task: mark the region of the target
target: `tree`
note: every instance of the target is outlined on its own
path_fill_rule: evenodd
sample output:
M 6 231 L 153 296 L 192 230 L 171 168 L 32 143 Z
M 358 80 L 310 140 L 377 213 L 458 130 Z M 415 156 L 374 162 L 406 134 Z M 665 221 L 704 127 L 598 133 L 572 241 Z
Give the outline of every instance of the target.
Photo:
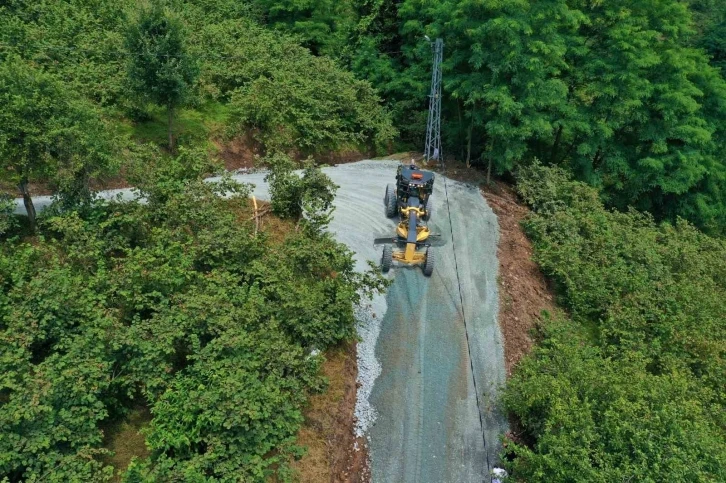
M 233 92 L 231 98 L 232 120 L 243 132 L 255 127 L 255 136 L 270 151 L 301 151 L 305 154 L 313 154 L 353 146 L 368 150 L 384 145 L 394 137 L 396 132 L 387 113 L 382 107 L 375 91 L 368 82 L 358 80 L 351 74 L 342 70 L 330 59 L 312 56 L 304 49 L 294 46 L 291 50 L 297 54 L 273 58 L 259 74 Z
M 292 31 L 302 40 L 303 44 L 316 54 L 338 55 L 346 46 L 347 38 L 355 23 L 355 17 L 354 2 L 347 0 L 342 1 L 328 0 L 255 0 L 251 4 L 261 10 L 269 24 L 275 28 Z
M 287 155 L 276 153 L 264 159 L 266 163 L 270 168 L 270 172 L 265 179 L 269 182 L 271 197 L 271 206 L 274 213 L 283 218 L 290 218 L 303 223 L 307 234 L 312 235 L 320 234 L 328 225 L 331 219 L 335 194 L 338 186 L 316 166 L 312 159 L 308 159 L 304 164 L 304 168 L 301 176 L 294 172 L 295 163 Z
M 0 164 L 5 176 L 16 184 L 23 198 L 32 231 L 36 229 L 36 214 L 29 188 L 30 181 L 49 181 L 63 200 L 73 203 L 89 196 L 88 182 L 90 177 L 109 172 L 115 167 L 114 144 L 112 135 L 92 105 L 68 89 L 61 81 L 28 63 L 14 57 L 0 64 Z
M 721 69 L 721 75 L 726 77 L 726 11 L 723 7 L 723 2 L 719 0 L 686 0 L 693 15 L 694 21 L 694 25 L 696 32 L 692 39 L 693 45 L 704 48 L 711 59 L 711 64 L 716 67 Z
M 281 221 L 287 230 L 284 242 L 265 229 L 255 233 L 248 186 L 237 184 L 227 175 L 219 182 L 205 182 L 208 152 L 181 147 L 179 156 L 161 156 L 158 149 L 134 146 L 140 198 L 126 202 L 97 200 L 87 212 L 62 211 L 39 226 L 42 236 L 32 245 L 13 237 L 0 244 L 0 367 L 0 481 L 107 481 L 115 473 L 105 457 L 103 424 L 121 419 L 130 408 L 143 404 L 151 408 L 153 419 L 145 433 L 152 455 L 131 465 L 125 481 L 259 481 L 285 470 L 286 462 L 302 450 L 295 443 L 307 397 L 325 386 L 318 369 L 323 356 L 314 354 L 356 336 L 354 308 L 369 291 L 383 287 L 383 280 L 373 273 L 357 274 L 351 252 L 324 233 L 293 229 L 292 222 Z M 330 182 L 317 175 L 305 185 L 309 192 Z M 325 212 L 327 196 L 312 204 L 313 214 Z
M 157 1 L 152 6 L 141 8 L 136 19 L 130 25 L 126 33 L 125 44 L 129 56 L 128 67 L 128 77 L 133 90 L 137 95 L 167 108 L 167 117 L 168 148 L 171 152 L 174 148 L 173 131 L 174 110 L 188 100 L 198 74 L 197 62 L 187 53 L 184 27 L 180 20 Z
M 718 24 L 713 26 L 712 26 L 704 36 L 703 40 L 703 44 L 710 56 L 712 65 L 721 69 L 721 75 L 726 77 L 726 18 Z

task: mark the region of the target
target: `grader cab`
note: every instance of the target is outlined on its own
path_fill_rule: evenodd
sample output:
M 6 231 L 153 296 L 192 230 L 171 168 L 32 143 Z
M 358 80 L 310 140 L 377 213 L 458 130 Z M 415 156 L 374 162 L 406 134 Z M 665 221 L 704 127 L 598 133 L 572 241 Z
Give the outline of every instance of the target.
M 386 207 L 386 215 L 390 218 L 400 215 L 402 210 L 408 207 L 416 207 L 423 210 L 422 218 L 427 221 L 431 218 L 431 207 L 428 202 L 433 190 L 435 176 L 433 172 L 420 170 L 414 164 L 407 166 L 399 165 L 397 172 L 395 189 L 390 183 L 387 187 L 385 199 Z

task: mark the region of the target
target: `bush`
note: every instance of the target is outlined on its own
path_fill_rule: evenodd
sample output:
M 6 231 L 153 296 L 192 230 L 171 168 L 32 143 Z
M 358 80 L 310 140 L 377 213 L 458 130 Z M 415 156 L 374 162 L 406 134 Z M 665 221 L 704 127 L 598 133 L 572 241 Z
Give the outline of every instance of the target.
M 11 232 L 17 225 L 17 220 L 15 217 L 14 213 L 16 205 L 15 198 L 8 194 L 0 194 L 0 237 L 5 236 Z
M 271 170 L 265 179 L 269 184 L 272 209 L 276 215 L 285 218 L 291 218 L 303 222 L 309 233 L 318 233 L 328 225 L 333 211 L 333 203 L 337 187 L 328 176 L 323 173 L 310 158 L 305 162 L 302 177 L 294 172 L 295 163 L 287 156 L 283 154 L 276 154 L 266 158 L 264 162 Z
M 0 380 L 0 475 L 12 481 L 106 481 L 113 473 L 97 456 L 103 455 L 101 423 L 118 418 L 138 404 L 150 406 L 153 419 L 146 433 L 152 456 L 135 462 L 127 472 L 126 481 L 259 481 L 278 471 L 284 477 L 286 461 L 301 450 L 293 445 L 308 395 L 324 387 L 318 369 L 321 359 L 310 355 L 313 348 L 322 350 L 355 336 L 353 309 L 363 292 L 381 287 L 381 280 L 371 274 L 355 274 L 352 254 L 324 233 L 292 232 L 284 246 L 253 233 L 247 188 L 224 178 L 220 184 L 202 181 L 207 159 L 202 154 L 183 150 L 177 158 L 162 160 L 140 148 L 143 163 L 138 175 L 147 179 L 139 188 L 146 202 L 97 202 L 88 213 L 63 212 L 41 223 L 41 237 L 32 245 L 13 240 L 0 245 L 0 359 L 3 369 Z
M 713 396 L 687 373 L 677 371 L 655 374 L 648 370 L 648 360 L 633 352 L 616 358 L 606 357 L 602 350 L 590 343 L 586 334 L 570 321 L 552 321 L 545 325 L 542 341 L 533 354 L 524 360 L 508 384 L 505 402 L 510 411 L 517 416 L 535 442 L 532 447 L 509 442 L 507 451 L 516 456 L 510 469 L 518 481 L 536 482 L 567 481 L 595 482 L 630 481 L 649 482 L 672 481 L 722 481 L 726 475 L 726 446 L 723 439 L 723 429 L 713 417 L 713 412 L 719 410 L 705 402 Z
M 256 137 L 269 151 L 300 151 L 308 155 L 343 148 L 377 148 L 385 145 L 397 135 L 389 114 L 381 105 L 381 101 L 369 83 L 355 79 L 353 75 L 337 66 L 332 60 L 314 56 L 282 33 L 269 31 L 248 20 L 222 22 L 206 25 L 198 34 L 197 45 L 219 53 L 220 59 L 208 56 L 201 72 L 202 89 L 211 96 L 229 101 L 232 109 L 231 132 L 237 134 L 252 129 Z M 233 56 L 236 61 L 231 63 L 225 60 L 225 56 Z
M 545 168 L 536 163 L 519 171 L 518 191 L 536 212 L 524 224 L 535 246 L 535 259 L 556 284 L 561 300 L 571 314 L 572 322 L 545 322 L 538 349 L 520 365 L 507 390 L 506 405 L 520 419 L 534 446 L 513 445 L 515 476 L 527 481 L 609 481 L 626 478 L 636 481 L 719 481 L 725 478 L 726 449 L 723 386 L 726 379 L 726 326 L 722 323 L 726 316 L 726 266 L 726 242 L 705 235 L 684 221 L 657 225 L 650 216 L 635 212 L 622 213 L 605 210 L 595 189 L 570 180 L 560 169 Z

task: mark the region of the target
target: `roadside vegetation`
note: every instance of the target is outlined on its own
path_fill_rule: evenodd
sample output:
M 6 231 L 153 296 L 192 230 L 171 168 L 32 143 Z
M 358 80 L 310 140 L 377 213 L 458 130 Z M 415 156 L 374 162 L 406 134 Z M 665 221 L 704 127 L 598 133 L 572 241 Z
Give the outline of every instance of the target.
M 59 172 L 101 180 L 117 173 L 127 164 L 126 149 L 142 141 L 163 145 L 171 155 L 177 146 L 215 150 L 214 146 L 247 134 L 262 147 L 263 153 L 283 152 L 298 157 L 351 149 L 372 153 L 387 146 L 397 133 L 381 100 L 368 82 L 359 80 L 330 59 L 313 55 L 288 34 L 273 32 L 258 23 L 249 6 L 236 1 L 116 2 L 105 0 L 79 1 L 17 1 L 0 6 L 0 77 L 4 105 L 3 124 L 9 129 L 0 135 L 0 155 L 13 184 L 30 197 L 29 183 L 48 183 L 53 190 L 59 187 Z M 101 145 L 109 145 L 116 151 L 102 172 L 95 168 L 100 164 L 88 154 L 99 155 Z M 84 128 L 79 118 L 88 119 L 93 129 Z M 77 131 L 69 132 L 72 123 Z
M 63 210 L 42 218 L 37 237 L 26 238 L 7 231 L 0 249 L 0 278 L 3 288 L 0 309 L 0 357 L 3 370 L 0 379 L 0 474 L 9 481 L 105 481 L 113 475 L 101 429 L 147 407 L 152 417 L 143 431 L 149 456 L 133 459 L 123 481 L 220 481 L 261 480 L 273 473 L 289 478 L 288 462 L 302 452 L 295 442 L 308 396 L 324 389 L 325 383 L 318 371 L 324 350 L 355 337 L 353 308 L 363 292 L 382 287 L 375 275 L 354 273 L 351 253 L 322 231 L 324 224 L 304 223 L 304 229 L 293 230 L 295 218 L 280 239 L 270 239 L 264 230 L 256 234 L 246 186 L 225 179 L 219 183 L 205 183 L 200 176 L 208 171 L 206 153 L 182 150 L 177 157 L 143 156 L 131 177 L 146 202 L 95 202 L 81 210 Z M 330 207 L 314 208 L 302 201 L 314 195 L 303 189 L 298 200 L 285 201 L 303 205 L 302 215 L 318 221 Z
M 536 164 L 518 172 L 518 192 L 535 212 L 524 225 L 535 246 L 535 259 L 555 283 L 561 304 L 569 311 L 569 318 L 541 321 L 537 347 L 518 367 L 506 390 L 505 403 L 524 428 L 519 444 L 509 443 L 512 470 L 519 481 L 682 481 L 705 482 L 726 480 L 726 401 L 723 390 L 726 379 L 726 304 L 726 242 L 707 236 L 682 219 L 674 225 L 656 223 L 650 215 L 632 211 L 621 213 L 605 209 L 596 190 L 572 179 L 565 171 Z

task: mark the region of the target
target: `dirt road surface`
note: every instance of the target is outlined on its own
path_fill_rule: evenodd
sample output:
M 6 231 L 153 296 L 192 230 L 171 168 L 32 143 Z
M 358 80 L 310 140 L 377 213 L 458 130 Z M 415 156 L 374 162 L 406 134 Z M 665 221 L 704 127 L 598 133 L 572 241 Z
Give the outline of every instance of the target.
M 502 336 L 498 325 L 497 258 L 498 225 L 496 217 L 476 188 L 437 175 L 433 197 L 432 231 L 441 235 L 442 246 L 437 248 L 436 266 L 432 277 L 426 279 L 418 267 L 402 267 L 391 270 L 393 283 L 386 295 L 380 295 L 358 311 L 360 342 L 358 346 L 359 390 L 356 412 L 359 433 L 367 434 L 370 444 L 373 482 L 460 483 L 490 481 L 488 475 L 500 449 L 500 437 L 507 429 L 507 421 L 498 408 L 498 391 L 505 381 Z M 373 238 L 393 235 L 395 222 L 385 217 L 383 200 L 386 184 L 395 182 L 396 161 L 362 161 L 324 169 L 339 187 L 335 201 L 336 211 L 329 230 L 354 252 L 358 269 L 365 270 L 368 260 L 379 263 L 383 247 L 373 245 Z M 254 194 L 261 199 L 269 199 L 263 173 L 235 175 L 239 181 L 255 184 Z M 132 196 L 129 190 L 114 190 L 101 194 L 105 199 L 119 194 L 127 199 Z M 33 200 L 39 209 L 48 204 L 47 196 Z M 19 199 L 18 212 L 22 212 L 22 203 Z

